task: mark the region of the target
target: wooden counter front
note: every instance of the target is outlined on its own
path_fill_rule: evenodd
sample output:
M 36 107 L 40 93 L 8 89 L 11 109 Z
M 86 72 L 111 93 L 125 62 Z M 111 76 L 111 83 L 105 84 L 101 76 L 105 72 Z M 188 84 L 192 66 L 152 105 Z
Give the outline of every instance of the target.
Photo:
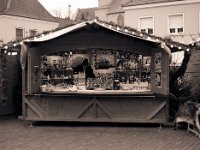
M 168 97 L 164 95 L 156 95 L 150 92 L 139 92 L 135 93 L 128 91 L 95 91 L 91 90 L 89 91 L 85 91 L 62 93 L 52 93 L 30 94 L 26 94 L 24 102 L 24 112 L 25 110 L 24 120 L 33 121 L 67 121 L 90 122 L 119 122 L 142 123 L 167 123 L 167 109 Z

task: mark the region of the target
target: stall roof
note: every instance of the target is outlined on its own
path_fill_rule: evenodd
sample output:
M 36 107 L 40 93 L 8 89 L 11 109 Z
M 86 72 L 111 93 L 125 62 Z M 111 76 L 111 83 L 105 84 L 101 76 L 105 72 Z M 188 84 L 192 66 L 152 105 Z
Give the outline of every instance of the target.
M 69 33 L 80 29 L 87 26 L 88 25 L 96 24 L 102 27 L 113 31 L 116 32 L 133 37 L 143 40 L 144 40 L 156 43 L 161 43 L 161 41 L 159 40 L 149 38 L 151 37 L 147 38 L 147 37 L 138 36 L 135 34 L 134 34 L 127 30 L 121 30 L 120 27 L 117 27 L 115 28 L 111 25 L 106 24 L 102 22 L 100 22 L 95 19 L 96 20 L 90 21 L 82 22 L 73 26 L 68 27 L 45 35 L 41 35 L 40 37 L 36 37 L 31 39 L 26 40 L 25 42 L 29 43 L 30 42 L 41 42 L 51 40 L 53 39 Z

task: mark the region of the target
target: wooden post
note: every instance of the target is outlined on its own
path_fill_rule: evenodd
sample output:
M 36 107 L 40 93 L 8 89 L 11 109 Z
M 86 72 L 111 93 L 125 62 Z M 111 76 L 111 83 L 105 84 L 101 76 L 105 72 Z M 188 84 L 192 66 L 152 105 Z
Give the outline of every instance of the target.
M 22 117 L 25 118 L 25 67 L 23 67 L 22 70 Z

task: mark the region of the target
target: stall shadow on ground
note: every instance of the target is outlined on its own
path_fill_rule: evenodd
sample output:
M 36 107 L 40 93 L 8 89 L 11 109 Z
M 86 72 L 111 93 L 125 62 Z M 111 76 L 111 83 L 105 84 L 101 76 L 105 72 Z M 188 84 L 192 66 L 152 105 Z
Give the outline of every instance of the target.
M 125 127 L 142 128 L 163 128 L 161 127 L 167 128 L 171 128 L 173 127 L 173 123 L 164 124 L 152 123 L 119 123 L 111 122 L 113 123 L 107 122 L 77 122 L 59 121 L 39 121 L 29 122 L 25 121 L 24 125 L 36 127 L 42 127 L 40 126 L 47 127 L 70 127 L 68 126 L 73 127 Z

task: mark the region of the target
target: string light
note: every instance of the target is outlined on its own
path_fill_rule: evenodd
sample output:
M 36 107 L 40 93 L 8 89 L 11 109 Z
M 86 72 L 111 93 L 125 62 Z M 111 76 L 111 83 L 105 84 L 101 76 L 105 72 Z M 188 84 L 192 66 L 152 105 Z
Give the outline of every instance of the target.
M 135 32 L 132 32 L 132 34 L 135 34 Z
M 4 49 L 8 49 L 8 46 L 5 46 Z
M 190 50 L 191 49 L 187 48 L 186 51 L 189 52 Z
M 178 48 L 180 51 L 181 47 L 181 46 L 179 46 Z
M 128 32 L 127 28 L 126 30 L 125 28 L 125 32 Z
M 18 44 L 14 43 L 13 46 L 16 47 L 17 45 Z
M 171 45 L 171 48 L 175 47 L 173 46 L 175 45 Z

